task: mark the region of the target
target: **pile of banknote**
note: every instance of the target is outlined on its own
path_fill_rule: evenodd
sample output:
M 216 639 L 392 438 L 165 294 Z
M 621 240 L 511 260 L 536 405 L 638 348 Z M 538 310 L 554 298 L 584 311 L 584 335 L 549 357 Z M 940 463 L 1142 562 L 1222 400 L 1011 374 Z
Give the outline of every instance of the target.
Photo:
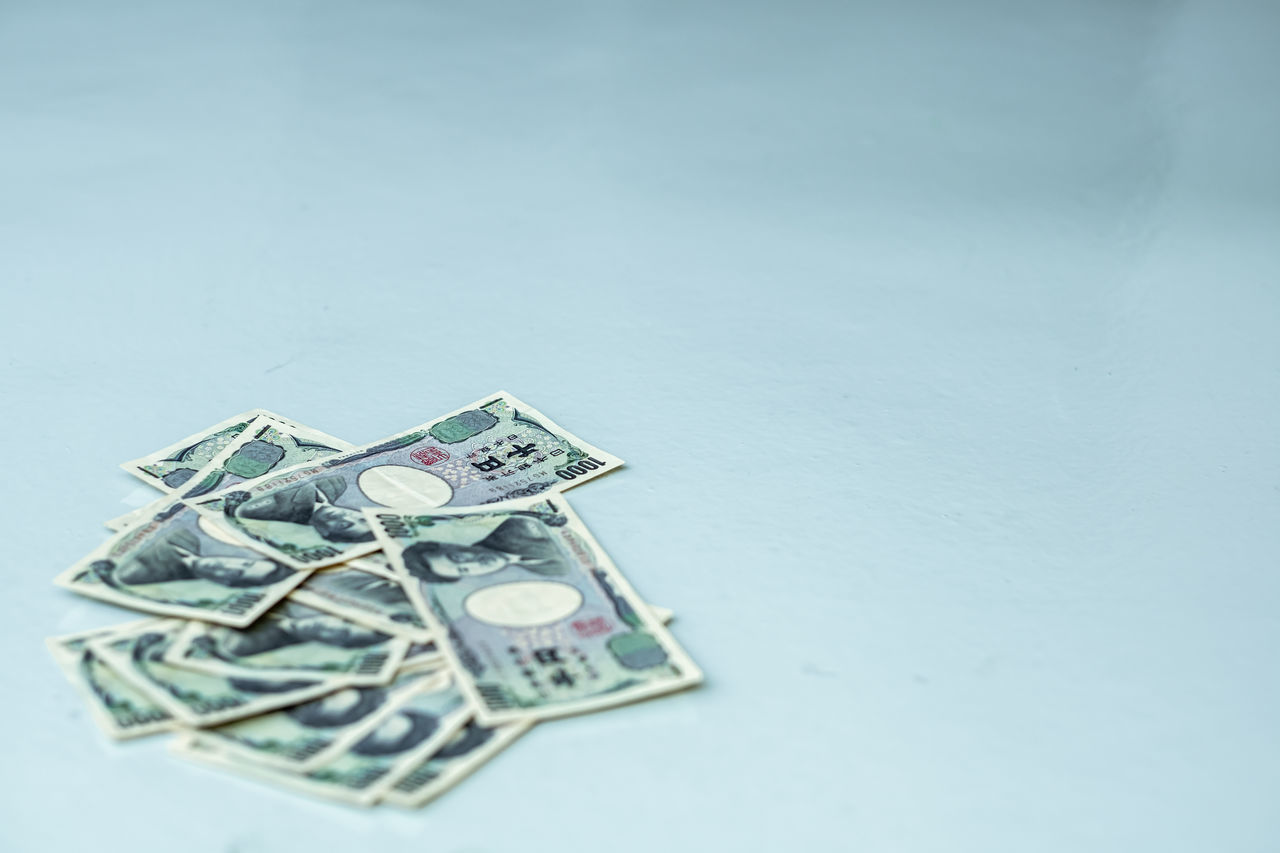
M 110 538 L 55 579 L 65 589 L 147 614 L 137 621 L 50 639 L 49 648 L 103 730 L 118 739 L 172 731 L 174 755 L 354 805 L 422 806 L 496 755 L 538 721 L 603 709 L 696 685 L 703 675 L 665 627 L 671 616 L 641 600 L 561 493 L 622 466 L 620 459 L 578 438 L 509 394 L 502 392 L 379 442 L 357 446 L 263 409 L 243 413 L 123 466 L 164 494 L 152 503 L 109 522 Z

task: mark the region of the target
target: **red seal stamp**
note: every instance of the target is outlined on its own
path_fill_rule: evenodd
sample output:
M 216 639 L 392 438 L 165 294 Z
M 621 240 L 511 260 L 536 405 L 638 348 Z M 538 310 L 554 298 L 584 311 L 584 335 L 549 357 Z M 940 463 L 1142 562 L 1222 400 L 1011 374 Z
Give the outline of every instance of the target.
M 613 626 L 608 620 L 602 617 L 596 617 L 588 619 L 582 620 L 577 620 L 572 623 L 572 628 L 579 637 L 587 638 L 606 633 L 612 630 Z
M 437 447 L 427 447 L 416 450 L 411 453 L 411 458 L 425 466 L 429 466 L 446 460 L 450 458 L 448 453 L 442 449 Z

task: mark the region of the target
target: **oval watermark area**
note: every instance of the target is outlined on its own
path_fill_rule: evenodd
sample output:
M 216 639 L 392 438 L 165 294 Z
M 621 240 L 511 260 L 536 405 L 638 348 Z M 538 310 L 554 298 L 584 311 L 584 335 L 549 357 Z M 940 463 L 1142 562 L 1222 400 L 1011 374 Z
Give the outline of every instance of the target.
M 464 606 L 468 614 L 477 620 L 501 627 L 531 627 L 559 621 L 573 614 L 583 605 L 583 594 L 575 587 L 556 581 L 518 581 L 488 587 L 478 590 L 467 597 Z
M 358 476 L 357 484 L 360 490 L 369 500 L 387 507 L 433 507 L 446 505 L 454 493 L 449 483 L 434 474 L 415 468 L 399 465 L 382 465 L 367 469 Z

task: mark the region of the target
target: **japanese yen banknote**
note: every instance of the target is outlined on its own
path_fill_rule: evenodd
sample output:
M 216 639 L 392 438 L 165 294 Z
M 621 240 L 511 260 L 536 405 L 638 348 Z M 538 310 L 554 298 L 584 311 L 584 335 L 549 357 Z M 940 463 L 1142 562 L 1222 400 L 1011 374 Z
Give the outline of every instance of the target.
M 477 717 L 484 725 L 552 717 L 597 710 L 695 685 L 703 674 L 627 582 L 562 496 L 505 502 L 501 508 L 426 510 L 418 512 L 365 511 L 393 566 L 401 573 L 404 585 L 477 708 Z
M 237 423 L 234 427 L 242 427 L 237 434 L 223 441 L 224 430 L 216 434 L 221 449 L 172 491 L 184 498 L 192 498 L 268 475 L 279 470 L 323 458 L 339 452 L 352 449 L 354 445 L 310 427 L 291 423 L 271 414 L 259 413 L 243 424 Z M 152 517 L 163 510 L 170 498 L 162 497 L 153 502 L 107 522 L 109 529 L 119 530 Z
M 460 410 L 387 439 L 307 465 L 303 465 L 202 498 L 190 499 L 187 503 L 218 526 L 282 564 L 301 569 L 333 565 L 379 549 L 362 509 L 394 507 L 471 506 L 525 497 L 574 486 L 622 466 L 621 460 L 569 433 L 541 413 L 503 391 Z
M 167 496 L 147 508 L 140 521 L 129 525 L 55 579 L 55 583 L 80 594 L 156 614 L 201 619 L 238 627 L 250 624 L 305 579 L 308 574 L 271 559 L 208 521 L 177 497 Z M 291 460 L 298 462 L 314 461 L 349 445 L 312 429 L 265 417 L 255 417 L 224 444 L 192 478 L 199 483 L 213 479 L 243 483 L 246 475 L 267 476 L 276 464 Z

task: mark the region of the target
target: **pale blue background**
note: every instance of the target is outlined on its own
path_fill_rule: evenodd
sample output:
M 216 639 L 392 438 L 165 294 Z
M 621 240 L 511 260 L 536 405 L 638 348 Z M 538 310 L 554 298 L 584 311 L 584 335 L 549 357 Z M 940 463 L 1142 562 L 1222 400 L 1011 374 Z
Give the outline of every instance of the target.
M 5 415 L 4 767 L 0 843 L 6 850 L 251 851 L 311 850 L 453 851 L 1273 851 L 1280 848 L 1280 524 L 1280 205 L 1280 10 L 1274 2 L 851 3 L 31 2 L 0 0 L 0 237 Z M 629 469 L 572 493 L 575 504 L 645 595 L 680 612 L 676 630 L 711 679 L 699 692 L 544 727 L 424 814 L 354 813 L 168 760 L 159 743 L 107 744 L 44 651 L 41 638 L 129 617 L 50 587 L 49 579 L 102 540 L 101 524 L 147 494 L 114 464 L 250 406 L 267 406 L 359 443 L 419 423 L 503 386 L 631 463 Z

